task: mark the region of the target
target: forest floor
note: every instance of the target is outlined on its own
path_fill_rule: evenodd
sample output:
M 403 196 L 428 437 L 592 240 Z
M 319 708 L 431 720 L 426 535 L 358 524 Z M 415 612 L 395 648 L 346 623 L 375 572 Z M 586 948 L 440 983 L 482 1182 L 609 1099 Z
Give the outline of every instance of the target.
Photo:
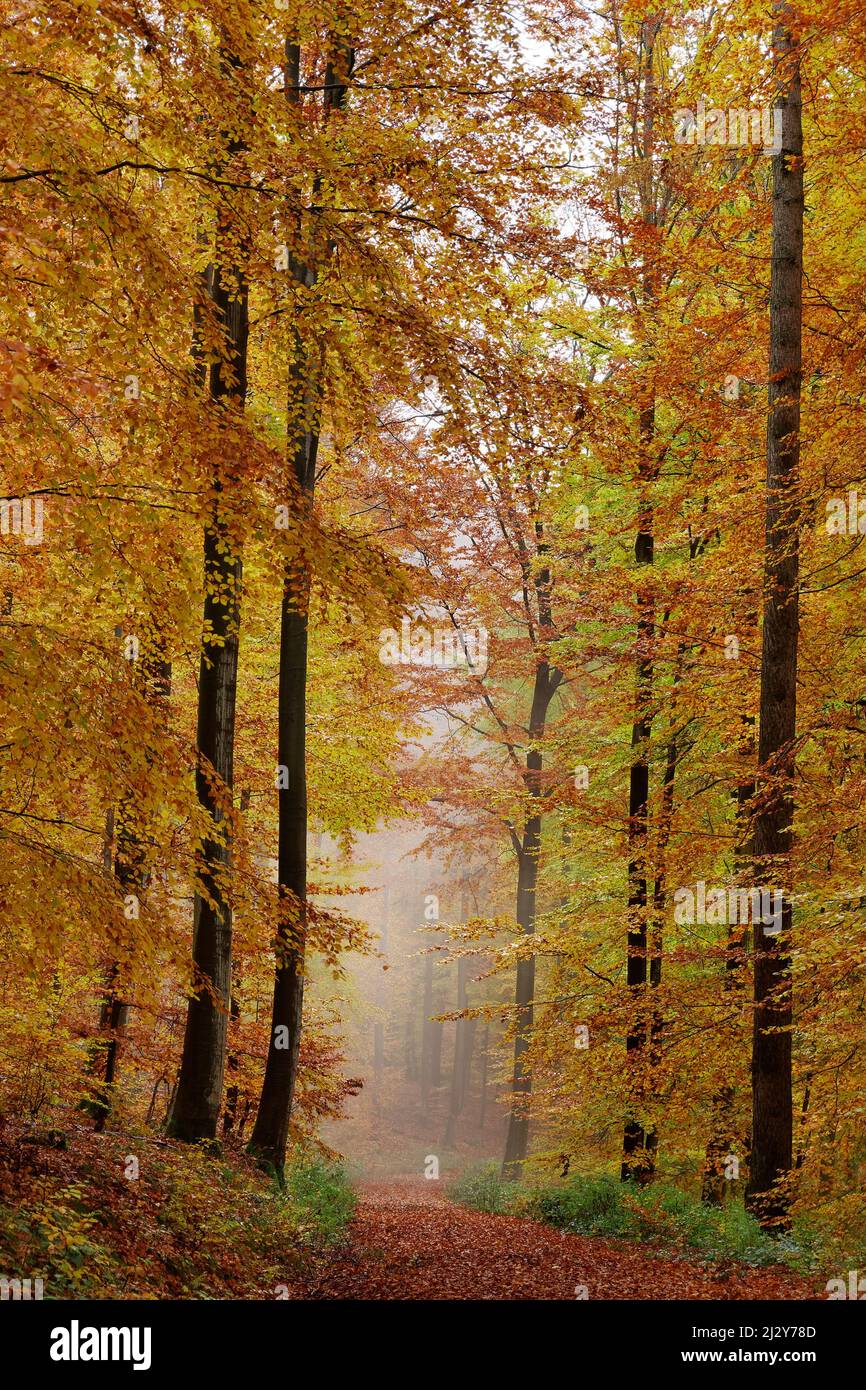
M 450 1300 L 696 1299 L 701 1300 L 813 1299 L 820 1296 L 815 1284 L 779 1265 L 754 1269 L 736 1262 L 705 1264 L 654 1252 L 644 1244 L 567 1234 L 530 1219 L 477 1212 L 448 1202 L 439 1183 L 418 1177 L 362 1184 L 347 1243 L 316 1259 L 302 1283 L 291 1286 L 290 1297 L 303 1299 Z
M 352 1193 L 338 1169 L 302 1168 L 281 1194 L 240 1150 L 214 1156 L 148 1135 L 118 1132 L 98 1134 L 70 1117 L 64 1131 L 34 1132 L 30 1126 L 0 1118 L 0 1274 L 44 1278 L 46 1298 L 212 1298 L 328 1300 L 449 1300 L 808 1299 L 821 1297 L 826 1287 L 779 1265 L 752 1267 L 734 1260 L 703 1262 L 644 1241 L 584 1236 L 563 1232 L 527 1217 L 479 1212 L 448 1200 L 443 1183 L 417 1175 L 358 1183 L 354 1217 Z

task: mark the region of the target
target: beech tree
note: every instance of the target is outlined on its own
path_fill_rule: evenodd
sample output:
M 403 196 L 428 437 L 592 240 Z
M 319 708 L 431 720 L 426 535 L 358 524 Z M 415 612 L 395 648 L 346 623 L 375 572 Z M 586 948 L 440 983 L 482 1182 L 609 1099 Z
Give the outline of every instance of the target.
M 190 1141 L 215 1138 L 221 1109 L 231 985 L 232 911 L 230 891 L 232 802 L 241 592 L 243 568 L 234 516 L 234 497 L 241 461 L 237 456 L 236 416 L 244 410 L 247 392 L 249 332 L 248 271 L 243 261 L 244 237 L 237 217 L 224 196 L 217 204 L 214 253 L 205 281 L 218 335 L 208 370 L 207 389 L 217 417 L 217 435 L 225 444 L 215 459 L 209 517 L 204 531 L 204 592 L 203 629 L 198 692 L 196 793 L 213 826 L 201 845 L 200 886 L 195 898 L 193 932 L 193 994 L 189 1002 L 180 1071 L 168 1126 L 171 1135 Z M 221 44 L 221 70 L 227 90 L 241 89 L 236 118 L 248 119 L 243 62 L 227 37 Z M 245 142 L 230 135 L 220 167 L 223 175 L 242 173 Z
M 4 110 L 0 279 L 0 1100 L 3 1149 L 75 1126 L 63 1163 L 77 1184 L 81 1148 L 103 1157 L 150 1133 L 178 1192 L 216 1180 L 209 1144 L 218 1134 L 230 1170 L 264 1194 L 262 1165 L 287 1178 L 321 1152 L 348 1153 L 358 1133 L 392 1164 L 497 1158 L 489 1183 L 602 1184 L 619 1213 L 663 1214 L 671 1187 L 717 1233 L 730 1206 L 749 1239 L 818 1230 L 835 1268 L 856 1267 L 862 1197 L 863 984 L 866 979 L 862 808 L 866 794 L 863 599 L 866 292 L 862 115 L 866 19 L 857 6 L 781 2 L 768 18 L 736 0 L 727 10 L 489 0 L 424 8 L 412 0 L 70 6 L 0 2 L 0 89 Z M 34 1191 L 18 1151 L 1 1164 L 33 1236 Z
M 755 857 L 762 882 L 781 883 L 784 895 L 781 919 L 771 932 L 761 923 L 755 929 L 752 1137 L 747 1202 L 765 1222 L 788 1223 L 790 1192 L 786 1184 L 792 1167 L 792 983 L 790 957 L 792 923 L 791 870 L 794 759 L 796 746 L 799 607 L 799 445 L 802 362 L 802 295 L 804 215 L 803 144 L 799 55 L 790 9 L 782 9 L 773 35 L 774 61 L 780 84 L 781 150 L 774 156 L 767 451 L 767 508 L 758 754 L 760 801 L 754 824 Z
M 285 771 L 279 791 L 278 878 L 284 916 L 279 923 L 271 1034 L 262 1091 L 250 1148 L 282 1172 L 299 1058 L 303 1003 L 307 884 L 307 791 L 306 752 L 308 623 L 311 580 L 309 568 L 291 559 L 286 564 L 280 618 L 280 674 L 278 728 L 278 766 Z M 291 332 L 292 358 L 289 371 L 287 411 L 287 454 L 301 526 L 310 512 L 314 498 L 326 361 L 323 343 L 307 341 L 296 326 Z M 352 47 L 335 39 L 324 72 L 321 121 L 325 130 L 332 113 L 342 108 L 354 59 Z M 301 243 L 288 258 L 293 279 L 303 288 L 311 291 L 317 283 L 321 236 L 314 214 L 311 244 L 304 246 L 302 227 L 297 228 Z M 300 104 L 301 45 L 286 41 L 285 98 L 295 108 Z M 312 203 L 321 197 L 321 174 L 313 177 Z M 333 256 L 333 243 L 325 244 L 325 257 Z

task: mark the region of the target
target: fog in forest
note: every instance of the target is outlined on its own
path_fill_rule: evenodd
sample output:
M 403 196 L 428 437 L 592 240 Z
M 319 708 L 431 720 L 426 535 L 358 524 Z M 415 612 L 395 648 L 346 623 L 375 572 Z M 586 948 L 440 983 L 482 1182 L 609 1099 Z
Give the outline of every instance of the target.
M 501 1012 L 507 996 L 508 979 L 489 975 L 491 960 L 482 943 L 459 940 L 460 926 L 500 912 L 475 865 L 473 874 L 424 851 L 424 828 L 407 822 L 358 838 L 347 861 L 325 836 L 313 844 L 332 872 L 339 865 L 341 880 L 363 891 L 328 900 L 368 924 L 373 940 L 373 953 L 347 957 L 345 983 L 333 987 L 344 1019 L 345 1073 L 352 1080 L 343 1120 L 327 1123 L 321 1137 L 344 1157 L 355 1172 L 366 1177 L 419 1174 L 445 1178 L 482 1159 L 501 1159 L 505 1140 L 508 1049 Z

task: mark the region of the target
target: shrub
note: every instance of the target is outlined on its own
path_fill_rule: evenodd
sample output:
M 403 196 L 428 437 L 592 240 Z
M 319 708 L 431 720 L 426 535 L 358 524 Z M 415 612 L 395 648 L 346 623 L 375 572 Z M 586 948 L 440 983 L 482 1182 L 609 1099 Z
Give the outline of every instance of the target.
M 782 1261 L 804 1268 L 810 1263 L 809 1239 L 805 1230 L 781 1239 L 768 1236 L 740 1202 L 732 1201 L 719 1208 L 707 1206 L 675 1184 L 658 1181 L 645 1189 L 621 1182 L 611 1174 L 577 1175 L 564 1182 L 525 1188 L 501 1182 L 496 1164 L 468 1171 L 449 1187 L 449 1196 L 459 1203 L 485 1212 L 510 1212 L 529 1216 L 574 1234 L 645 1241 L 668 1248 L 696 1251 L 709 1260 L 735 1259 L 751 1265 L 773 1264 Z
M 482 1212 L 495 1213 L 507 1212 L 513 1208 L 517 1185 L 502 1182 L 499 1164 L 492 1162 L 483 1165 L 467 1170 L 447 1186 L 447 1192 L 450 1198 L 460 1204 Z
M 354 1213 L 357 1198 L 341 1165 L 320 1160 L 298 1160 L 288 1166 L 285 1175 L 285 1198 L 292 1222 L 301 1236 L 319 1243 L 330 1244 L 342 1237 Z
M 611 1176 L 601 1175 L 592 1177 L 577 1177 L 564 1184 L 541 1187 L 530 1193 L 527 1202 L 527 1213 L 558 1228 L 586 1235 L 622 1236 L 633 1233 L 629 1211 L 623 1203 L 622 1185 Z

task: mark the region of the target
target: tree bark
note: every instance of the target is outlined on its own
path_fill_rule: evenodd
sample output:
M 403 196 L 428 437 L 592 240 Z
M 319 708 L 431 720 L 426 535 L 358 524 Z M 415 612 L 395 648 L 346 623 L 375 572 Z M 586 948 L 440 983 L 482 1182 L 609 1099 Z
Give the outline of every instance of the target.
M 510 1111 L 502 1173 L 503 1181 L 519 1181 L 528 1151 L 531 1090 L 531 1072 L 526 1062 L 534 1021 L 535 955 L 518 961 L 515 994 L 516 1017 Z M 533 810 L 524 822 L 522 839 L 517 846 L 518 870 L 516 919 L 525 937 L 533 937 L 535 928 L 538 874 L 542 826 L 541 810 Z M 535 743 L 543 737 L 549 706 L 560 680 L 560 673 L 551 667 L 545 658 L 537 663 L 529 727 L 530 739 Z M 525 786 L 537 807 L 541 797 L 542 752 L 532 747 L 526 756 Z M 537 584 L 541 626 L 550 629 L 549 595 L 549 573 L 541 571 Z
M 455 1023 L 455 1045 L 453 1062 L 451 1092 L 448 1118 L 443 1145 L 452 1148 L 456 1142 L 458 1121 L 465 1106 L 471 1062 L 475 1019 L 458 1018 Z M 460 956 L 457 963 L 457 1011 L 462 1012 L 469 1008 L 468 999 L 469 958 Z
M 417 982 L 413 979 L 410 988 L 408 1002 L 405 1035 L 405 1080 L 410 1083 L 418 1079 L 418 1064 L 416 1048 L 415 1025 L 415 1012 L 417 1004 Z
M 97 1045 L 92 1059 L 91 1074 L 97 1076 L 101 1064 L 102 1074 L 83 1106 L 93 1119 L 96 1132 L 103 1132 L 111 1113 L 121 1045 L 128 1022 L 130 1006 L 125 994 L 130 984 L 121 982 L 121 968 L 116 959 L 107 969 L 105 991 L 100 1009 L 99 1024 L 101 1043 Z M 116 820 L 118 825 L 113 869 L 122 901 L 132 894 L 141 901 L 146 887 L 145 863 L 146 857 L 145 841 L 147 833 L 133 795 L 127 794 L 122 801 L 116 818 L 112 810 L 106 817 L 106 846 L 104 858 L 107 867 L 111 869 L 111 846 Z M 134 676 L 136 684 L 147 700 L 155 706 L 169 697 L 171 688 L 171 663 L 165 659 L 163 638 L 153 625 L 145 636 Z M 157 755 L 156 749 L 148 748 L 146 753 L 147 765 L 151 767 Z
M 629 862 L 628 875 L 627 986 L 630 998 L 630 1020 L 626 1041 L 628 1106 L 624 1133 L 621 1178 L 644 1184 L 651 1181 L 654 1171 L 653 1145 L 648 1146 L 643 1114 L 645 1095 L 645 1055 L 648 1026 L 646 991 L 648 976 L 648 872 L 647 863 L 649 780 L 649 743 L 652 725 L 653 646 L 655 626 L 654 596 L 651 586 L 639 581 L 637 598 L 638 610 L 635 664 L 635 709 L 631 738 L 632 756 L 629 781 L 629 811 L 628 830 Z M 654 516 L 649 491 L 654 472 L 649 456 L 655 428 L 654 399 L 640 413 L 641 460 L 641 499 L 634 555 L 639 568 L 646 570 L 654 564 Z
M 430 1083 L 432 1091 L 438 1090 L 442 1084 L 442 1059 L 443 1037 L 443 1023 L 432 1017 L 429 1021 L 430 1035 Z M 434 983 L 432 1010 L 434 1014 L 439 1011 L 439 991 L 436 987 L 437 982 L 434 976 L 433 985 Z
M 626 980 L 629 997 L 629 1021 L 626 1038 L 626 1119 L 624 1128 L 621 1179 L 646 1184 L 654 1178 L 657 1131 L 654 1121 L 647 1124 L 645 1113 L 648 1089 L 647 1063 L 651 1063 L 651 1022 L 647 997 L 648 967 L 649 867 L 647 861 L 649 837 L 649 747 L 653 718 L 652 700 L 654 673 L 655 603 L 653 587 L 647 576 L 654 564 L 654 516 L 652 489 L 658 470 L 652 455 L 656 427 L 654 365 L 650 348 L 646 388 L 641 386 L 638 475 L 639 492 L 635 558 L 638 568 L 634 714 L 631 739 L 632 757 L 629 782 L 627 948 Z M 664 18 L 650 14 L 641 21 L 641 72 L 642 90 L 634 118 L 634 133 L 643 156 L 638 188 L 641 216 L 647 235 L 659 224 L 653 161 L 656 95 L 655 74 L 655 43 Z M 657 300 L 659 276 L 650 246 L 642 274 L 641 287 L 643 312 L 652 314 Z M 657 968 L 660 973 L 661 959 L 657 954 Z M 637 139 L 638 119 L 642 128 Z
M 238 1052 L 237 1041 L 241 1012 L 239 999 L 242 983 L 240 961 L 235 957 L 232 962 L 232 985 L 230 998 L 227 1063 L 228 1080 L 223 1117 L 223 1134 L 228 1135 L 236 1127 L 240 1094 L 239 1084 L 240 1060 Z M 242 814 L 248 811 L 251 798 L 251 791 L 248 786 L 241 791 L 240 808 Z
M 259 1105 L 249 1149 L 281 1175 L 283 1171 L 300 1054 L 307 926 L 307 848 L 306 705 L 308 650 L 308 613 L 312 577 L 306 564 L 286 563 L 281 610 L 278 733 L 278 763 L 287 769 L 287 784 L 278 791 L 278 880 L 281 910 L 277 933 L 271 1036 Z M 312 511 L 319 440 L 324 351 L 319 344 L 307 345 L 296 330 L 287 404 L 288 443 L 302 529 Z M 332 111 L 342 107 L 354 60 L 354 51 L 335 41 L 333 56 L 326 69 L 322 122 L 326 124 Z M 300 96 L 300 50 L 297 44 L 286 42 L 285 91 L 287 100 L 297 106 Z M 315 265 L 291 257 L 290 266 L 295 280 L 309 289 L 318 281 Z M 329 244 L 325 254 L 329 260 L 334 250 Z M 314 203 L 320 185 L 314 180 Z
M 231 818 L 242 560 L 232 529 L 230 511 L 238 464 L 227 445 L 226 456 L 214 469 L 212 511 L 205 530 L 203 561 L 204 583 L 203 631 L 198 692 L 196 794 L 212 826 L 199 848 L 199 888 L 195 895 L 193 933 L 193 993 L 189 1001 L 180 1070 L 166 1131 L 173 1137 L 189 1142 L 216 1137 L 222 1098 L 231 985 L 232 912 L 229 889 L 231 866 Z M 249 326 L 248 287 L 244 268 L 233 263 L 229 249 L 237 240 L 237 228 L 225 202 L 218 209 L 215 259 L 206 281 L 216 320 L 222 331 L 222 351 L 208 369 L 208 396 L 231 431 L 246 401 Z M 228 153 L 237 155 L 241 146 L 232 139 Z M 238 70 L 238 61 L 225 54 L 225 62 Z
M 226 1098 L 223 1116 L 223 1131 L 226 1136 L 232 1131 L 236 1124 L 239 1096 L 239 1089 L 237 1078 L 241 1063 L 234 1046 L 229 1049 L 227 1060 L 227 1069 L 230 1079 L 226 1092 Z M 230 1000 L 230 1032 L 236 1030 L 240 1017 L 240 1008 L 235 988 L 233 987 Z
M 713 1095 L 710 1137 L 707 1143 L 702 1181 L 701 1200 L 705 1205 L 723 1206 L 726 1187 L 725 1161 L 739 1137 L 736 1130 L 735 1113 L 736 1090 L 732 1084 L 724 1082 Z M 737 843 L 734 855 L 736 888 L 751 886 L 754 876 L 753 851 L 750 824 L 751 809 L 756 788 L 753 767 L 755 754 L 754 717 L 745 712 L 741 717 L 740 756 L 751 766 L 748 774 L 739 776 L 735 792 Z M 744 988 L 745 940 L 748 927 L 741 924 L 731 924 L 728 928 L 725 956 L 724 993 L 727 999 L 742 998 Z M 757 634 L 757 614 L 749 613 L 748 628 L 751 638 Z
M 780 934 L 769 934 L 760 922 L 755 923 L 754 1015 L 752 1065 L 753 1108 L 751 1157 L 745 1204 L 768 1230 L 788 1229 L 792 1159 L 792 1085 L 791 1062 L 792 990 L 790 952 L 792 913 L 790 897 L 799 598 L 799 441 L 802 353 L 803 152 L 799 56 L 790 28 L 791 10 L 781 5 L 773 38 L 774 60 L 781 87 L 782 149 L 773 159 L 772 247 L 766 501 L 765 592 L 759 720 L 758 787 L 762 794 L 755 820 L 755 857 L 762 882 L 783 892 Z
M 483 1132 L 486 1118 L 487 1102 L 487 1082 L 489 1059 L 489 1045 L 490 1023 L 486 1020 L 481 1053 L 481 1072 L 479 1086 L 479 1101 L 478 1130 Z
M 430 1094 L 432 1079 L 432 1034 L 436 1024 L 432 1022 L 431 1016 L 433 1012 L 433 965 L 431 955 L 426 955 L 424 959 L 423 987 L 422 992 L 421 1045 L 421 1095 L 422 1105 L 426 1108 Z

